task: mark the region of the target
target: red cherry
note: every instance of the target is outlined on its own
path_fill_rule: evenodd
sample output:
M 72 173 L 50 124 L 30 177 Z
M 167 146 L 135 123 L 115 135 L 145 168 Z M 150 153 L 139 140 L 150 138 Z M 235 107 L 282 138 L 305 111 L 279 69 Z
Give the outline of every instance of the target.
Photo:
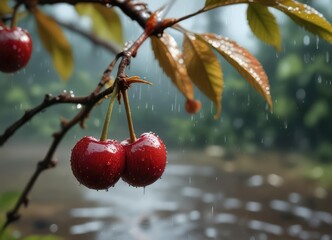
M 72 150 L 71 157 L 71 167 L 74 175 L 80 183 L 89 188 L 98 190 L 103 189 L 107 189 L 115 184 L 121 176 L 125 167 L 125 153 L 124 149 L 120 143 L 114 140 L 99 141 L 93 137 L 86 136 L 76 143 L 76 144 Z
M 185 105 L 185 110 L 189 113 L 194 114 L 198 112 L 201 108 L 201 102 L 199 100 L 195 100 L 187 99 Z
M 10 28 L 0 25 L 0 71 L 8 73 L 16 71 L 26 66 L 30 58 L 32 51 L 32 42 L 30 34 L 26 31 L 18 27 Z
M 131 143 L 130 140 L 126 140 L 120 143 L 124 146 L 126 154 L 126 167 L 122 177 L 123 180 L 133 186 L 138 187 L 144 187 L 151 184 L 157 180 L 161 177 L 164 171 L 166 164 L 167 155 L 166 148 L 164 144 L 160 138 L 153 133 L 143 133 L 135 142 Z

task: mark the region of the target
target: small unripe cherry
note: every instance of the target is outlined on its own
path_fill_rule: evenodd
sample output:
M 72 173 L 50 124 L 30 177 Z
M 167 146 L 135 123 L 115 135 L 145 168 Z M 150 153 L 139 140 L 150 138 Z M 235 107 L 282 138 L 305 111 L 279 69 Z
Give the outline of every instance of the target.
M 191 99 L 187 99 L 185 105 L 185 109 L 188 113 L 193 114 L 197 113 L 201 108 L 201 102 L 199 100 Z

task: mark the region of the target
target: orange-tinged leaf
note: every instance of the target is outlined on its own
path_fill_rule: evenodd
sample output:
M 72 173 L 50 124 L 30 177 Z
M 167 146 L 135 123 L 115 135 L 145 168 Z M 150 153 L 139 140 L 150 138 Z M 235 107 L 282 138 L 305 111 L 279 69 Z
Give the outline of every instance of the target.
M 194 92 L 192 83 L 187 72 L 186 65 L 185 67 L 182 53 L 179 49 L 177 44 L 173 37 L 168 34 L 164 32 L 162 37 L 160 38 L 153 36 L 151 38 L 151 43 L 154 54 L 164 72 L 169 76 L 174 84 L 184 96 L 188 99 L 194 99 Z
M 221 103 L 223 87 L 223 76 L 221 68 L 217 58 L 213 52 L 210 46 L 201 38 L 198 35 L 190 33 L 186 33 L 184 37 L 183 46 L 184 61 L 187 67 L 189 75 L 196 86 L 209 98 L 213 101 L 216 107 L 216 112 L 215 117 L 218 117 L 221 113 Z
M 281 38 L 280 34 L 279 27 L 273 14 L 269 11 L 267 7 L 257 4 L 249 4 L 247 10 L 247 20 L 250 27 L 253 33 L 261 40 L 266 43 L 275 47 L 279 52 L 281 47 Z
M 208 10 L 218 7 L 228 5 L 244 3 L 251 4 L 260 4 L 268 7 L 272 7 L 277 9 L 283 12 L 288 15 L 291 19 L 299 25 L 303 27 L 307 30 L 319 36 L 332 44 L 332 25 L 325 19 L 323 15 L 313 8 L 307 5 L 294 0 L 206 0 L 205 5 L 203 9 L 207 11 Z
M 122 26 L 120 18 L 115 10 L 102 5 L 103 4 L 81 3 L 76 5 L 77 12 L 81 15 L 90 16 L 92 23 L 92 31 L 99 37 L 106 40 L 111 40 L 120 45 L 123 45 L 124 42 L 123 37 Z
M 272 110 L 272 101 L 271 99 L 269 82 L 266 74 L 263 68 L 258 60 L 253 56 L 245 49 L 241 47 L 235 42 L 223 37 L 212 34 L 202 34 L 201 37 L 209 44 L 214 48 L 235 68 L 249 83 L 257 91 L 263 96 L 269 105 Z
M 62 79 L 68 79 L 72 73 L 73 69 L 73 56 L 71 46 L 67 40 L 62 30 L 59 26 L 54 20 L 54 19 L 46 15 L 41 11 L 37 8 L 33 8 L 32 11 L 35 18 L 38 32 L 42 43 L 45 48 L 51 56 L 53 61 L 53 64 L 56 70 Z

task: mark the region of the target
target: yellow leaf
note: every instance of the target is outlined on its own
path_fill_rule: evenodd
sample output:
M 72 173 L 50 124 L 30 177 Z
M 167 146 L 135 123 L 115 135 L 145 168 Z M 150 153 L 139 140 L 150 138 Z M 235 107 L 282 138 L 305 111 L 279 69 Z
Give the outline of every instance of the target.
M 186 67 L 184 63 L 182 52 L 180 51 L 176 42 L 173 37 L 168 34 L 164 32 L 162 37 L 158 38 L 154 36 L 151 37 L 151 41 L 153 52 L 161 67 L 164 71 L 171 79 L 174 84 L 185 97 L 192 100 L 194 99 L 194 92 L 192 83 L 188 75 Z
M 252 31 L 258 38 L 264 42 L 273 46 L 279 51 L 281 47 L 281 38 L 279 28 L 274 15 L 270 12 L 266 6 L 255 4 L 249 4 L 247 10 L 247 19 L 250 27 Z
M 13 12 L 13 9 L 10 8 L 8 4 L 8 0 L 1 0 L 0 3 L 0 17 L 3 16 L 4 16 Z
M 303 27 L 307 30 L 321 37 L 332 44 L 332 25 L 325 19 L 323 15 L 313 8 L 307 5 L 294 0 L 206 0 L 205 5 L 203 9 L 207 11 L 208 10 L 222 6 L 244 3 L 251 4 L 260 4 L 268 7 L 272 7 L 277 9 L 283 12 L 288 15 L 291 19 L 299 25 Z
M 65 80 L 69 78 L 72 73 L 73 69 L 73 56 L 71 46 L 67 40 L 62 30 L 59 26 L 54 20 L 54 19 L 46 15 L 37 8 L 33 8 L 32 11 L 34 15 L 36 22 L 38 32 L 42 43 L 45 48 L 51 56 L 53 61 L 53 64 L 60 77 Z
M 81 15 L 90 16 L 92 23 L 92 31 L 99 37 L 105 40 L 111 40 L 120 45 L 123 45 L 124 42 L 123 37 L 122 26 L 120 18 L 115 10 L 107 7 L 100 4 L 81 3 L 76 5 L 76 11 Z
M 266 74 L 263 68 L 258 60 L 253 56 L 245 49 L 236 44 L 235 42 L 223 37 L 212 34 L 202 34 L 201 37 L 203 39 L 215 49 L 236 69 L 249 83 L 252 86 L 263 96 L 269 105 L 272 110 L 272 101 L 271 99 L 269 82 Z
M 313 8 L 305 4 L 300 3 L 296 1 L 290 0 L 278 0 L 279 3 L 274 7 L 280 10 L 287 14 L 291 19 L 299 25 L 303 27 L 308 31 L 312 32 L 312 33 L 317 35 L 329 42 L 332 43 L 332 26 L 323 16 L 323 15 Z
M 184 37 L 183 46 L 183 52 L 185 65 L 187 66 L 188 72 L 195 85 L 209 98 L 213 101 L 216 107 L 216 111 L 215 118 L 219 116 L 221 112 L 221 103 L 223 87 L 223 76 L 221 68 L 217 58 L 208 44 L 203 40 L 198 35 L 190 33 L 186 33 Z

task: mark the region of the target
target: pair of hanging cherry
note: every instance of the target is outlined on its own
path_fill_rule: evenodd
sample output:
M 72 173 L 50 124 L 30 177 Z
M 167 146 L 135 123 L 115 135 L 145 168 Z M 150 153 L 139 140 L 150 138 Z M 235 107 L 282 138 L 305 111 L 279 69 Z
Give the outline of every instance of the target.
M 90 136 L 87 136 L 78 141 L 72 150 L 71 159 L 71 166 L 74 175 L 80 183 L 91 189 L 107 189 L 115 185 L 121 177 L 128 184 L 137 187 L 144 187 L 153 183 L 161 177 L 165 169 L 167 158 L 166 148 L 162 140 L 155 134 L 151 132 L 142 134 L 139 138 L 136 138 L 134 131 L 129 103 L 127 89 L 130 84 L 134 82 L 149 83 L 135 76 L 126 79 L 122 79 L 127 87 L 121 88 L 118 82 L 114 83 L 114 87 L 100 140 Z M 128 123 L 130 138 L 121 142 L 107 139 L 108 127 L 110 120 L 114 102 L 118 96 L 122 96 L 125 105 Z

